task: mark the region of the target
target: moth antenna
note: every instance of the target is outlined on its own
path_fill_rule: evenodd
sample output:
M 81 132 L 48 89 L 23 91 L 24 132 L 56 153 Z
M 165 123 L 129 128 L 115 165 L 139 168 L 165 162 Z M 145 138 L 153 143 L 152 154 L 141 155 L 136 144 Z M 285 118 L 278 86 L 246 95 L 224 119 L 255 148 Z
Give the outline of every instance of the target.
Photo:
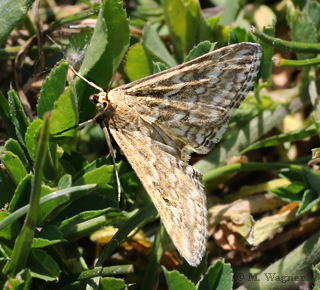
M 63 52 L 63 48 L 60 46 L 62 45 L 60 45 L 47 34 L 46 33 L 46 37 L 54 44 L 57 45 L 62 52 Z
M 104 92 L 104 90 L 95 84 L 91 82 L 86 79 L 75 70 L 72 65 L 69 65 L 69 67 L 73 72 L 74 74 L 83 80 L 91 86 L 98 90 L 102 92 Z
M 54 136 L 59 135 L 70 130 L 75 129 L 80 129 L 88 125 L 96 122 L 95 119 L 91 119 L 87 121 L 77 125 L 71 127 L 56 133 L 50 135 L 50 136 Z
M 111 154 L 114 167 L 114 171 L 116 179 L 116 183 L 118 194 L 118 202 L 120 202 L 121 194 L 121 189 L 120 182 L 117 169 L 116 166 L 115 159 L 115 155 L 113 147 L 111 143 L 111 141 L 109 133 L 106 125 L 104 121 L 102 120 L 101 122 L 103 131 L 106 139 L 107 145 L 109 149 L 110 154 Z

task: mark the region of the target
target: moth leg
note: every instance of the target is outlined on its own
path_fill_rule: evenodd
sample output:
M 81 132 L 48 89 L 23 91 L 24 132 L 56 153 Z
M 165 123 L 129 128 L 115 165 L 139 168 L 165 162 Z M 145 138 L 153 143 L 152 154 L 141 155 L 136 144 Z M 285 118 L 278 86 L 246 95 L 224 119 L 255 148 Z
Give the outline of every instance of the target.
M 120 202 L 121 194 L 121 187 L 119 178 L 118 173 L 116 166 L 115 159 L 115 153 L 111 142 L 110 135 L 108 131 L 107 127 L 104 121 L 102 119 L 101 124 L 101 126 L 103 130 L 106 140 L 109 150 L 110 154 L 111 154 L 114 167 L 114 172 L 116 180 L 116 183 L 118 195 L 118 202 Z

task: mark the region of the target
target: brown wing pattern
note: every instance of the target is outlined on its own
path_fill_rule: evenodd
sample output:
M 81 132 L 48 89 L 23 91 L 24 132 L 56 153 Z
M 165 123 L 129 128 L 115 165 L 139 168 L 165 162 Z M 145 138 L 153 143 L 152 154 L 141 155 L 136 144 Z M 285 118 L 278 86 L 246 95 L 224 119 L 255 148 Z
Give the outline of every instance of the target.
M 201 174 L 193 167 L 162 150 L 157 144 L 152 137 L 153 128 L 143 121 L 134 110 L 129 108 L 126 104 L 119 102 L 116 113 L 110 121 L 109 124 L 110 131 L 115 140 L 120 147 L 150 196 L 160 215 L 166 229 L 174 244 L 181 254 L 191 265 L 196 266 L 199 264 L 206 249 L 207 229 L 207 220 L 206 197 L 203 191 L 202 180 Z

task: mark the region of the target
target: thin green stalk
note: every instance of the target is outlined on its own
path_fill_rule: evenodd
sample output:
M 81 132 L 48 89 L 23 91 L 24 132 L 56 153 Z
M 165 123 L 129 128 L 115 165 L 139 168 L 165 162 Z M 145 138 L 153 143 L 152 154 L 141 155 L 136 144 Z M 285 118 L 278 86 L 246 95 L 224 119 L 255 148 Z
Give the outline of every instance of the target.
M 264 42 L 272 46 L 285 51 L 289 51 L 297 53 L 303 53 L 301 52 L 310 53 L 320 53 L 320 44 L 318 43 L 301 43 L 289 41 L 282 40 L 268 35 L 260 31 L 254 27 L 252 27 L 251 32 L 260 39 Z
M 312 66 L 320 64 L 320 58 L 316 58 L 301 60 L 291 60 L 285 59 L 273 58 L 273 63 L 277 66 L 284 67 L 297 68 L 301 67 Z
M 25 27 L 29 33 L 30 38 L 31 37 L 36 34 L 36 30 L 33 23 L 30 18 L 28 14 L 24 17 L 23 22 L 23 23 Z
M 267 80 L 267 83 L 270 84 L 272 83 L 271 75 L 272 69 L 272 64 L 271 60 L 274 52 L 274 50 L 273 46 L 271 46 L 262 41 L 260 41 L 263 51 L 262 60 L 262 64 L 260 68 L 259 74 L 261 79 Z M 275 29 L 274 25 L 270 25 L 272 26 L 265 26 L 263 29 L 263 33 L 268 36 L 273 37 L 275 36 Z
M 56 289 L 60 289 L 67 285 L 72 283 L 76 281 L 86 280 L 91 279 L 97 277 L 106 277 L 110 276 L 114 277 L 116 275 L 123 275 L 130 274 L 134 272 L 134 267 L 131 265 L 116 265 L 118 266 L 103 267 L 105 268 L 99 267 L 89 270 L 83 271 L 83 272 L 61 277 L 58 282 L 54 281 L 56 282 L 47 283 L 45 287 L 46 290 Z
M 29 203 L 30 204 L 30 208 L 28 212 L 23 226 L 16 240 L 11 257 L 11 260 L 7 263 L 3 272 L 5 276 L 9 275 L 12 277 L 16 276 L 16 274 L 24 268 L 30 251 L 32 242 L 35 232 L 37 224 L 39 208 L 39 204 L 41 191 L 41 185 L 43 173 L 43 169 L 46 158 L 45 157 L 47 153 L 48 149 L 49 131 L 49 114 L 45 114 L 44 121 L 41 131 L 35 160 L 35 173 L 32 180 L 32 185 Z
M 58 203 L 61 204 L 65 203 L 69 201 L 70 201 L 71 197 L 70 195 L 74 192 L 76 192 L 79 198 L 80 193 L 78 192 L 83 191 L 88 191 L 84 194 L 88 194 L 92 188 L 96 187 L 96 185 L 94 184 L 88 184 L 90 185 L 77 186 L 57 191 L 52 193 L 45 196 L 40 199 L 39 205 L 43 205 L 52 200 L 57 200 L 56 207 Z M 28 204 L 24 206 L 15 211 L 0 222 L 0 231 L 17 220 L 24 215 L 30 210 L 30 204 Z
M 60 19 L 51 23 L 50 25 L 51 29 L 52 27 L 61 26 L 65 24 L 71 23 L 77 21 L 88 18 L 99 13 L 100 9 L 100 5 L 99 4 L 95 4 L 93 8 L 88 9 L 75 14 L 70 15 L 66 17 Z
M 154 284 L 157 276 L 160 263 L 164 250 L 164 246 L 165 246 L 169 239 L 169 237 L 165 229 L 163 224 L 161 223 L 153 245 L 151 253 L 149 259 L 148 265 L 144 275 L 143 281 L 140 289 L 143 290 L 153 289 Z
M 84 271 L 74 280 L 84 280 L 96 277 L 102 276 L 102 277 L 118 275 L 123 275 L 134 272 L 134 269 L 132 265 L 119 265 L 115 266 L 105 267 L 103 268 L 101 267 L 90 270 Z
M 284 163 L 265 163 L 253 162 L 249 162 L 244 164 L 238 164 L 240 163 L 225 166 L 215 169 L 209 171 L 203 175 L 203 182 L 205 183 L 210 181 L 214 179 L 220 178 L 225 175 L 228 174 L 247 171 L 266 170 L 278 170 L 286 168 L 292 170 L 298 171 L 302 171 L 302 166 L 292 164 Z
M 273 146 L 277 146 L 287 142 L 295 142 L 303 139 L 309 137 L 313 136 L 317 134 L 317 130 L 314 125 L 311 125 L 306 127 L 297 129 L 297 130 L 286 133 L 275 135 L 271 137 L 256 142 L 250 145 L 240 152 L 239 155 L 243 155 L 245 153 L 249 151 Z

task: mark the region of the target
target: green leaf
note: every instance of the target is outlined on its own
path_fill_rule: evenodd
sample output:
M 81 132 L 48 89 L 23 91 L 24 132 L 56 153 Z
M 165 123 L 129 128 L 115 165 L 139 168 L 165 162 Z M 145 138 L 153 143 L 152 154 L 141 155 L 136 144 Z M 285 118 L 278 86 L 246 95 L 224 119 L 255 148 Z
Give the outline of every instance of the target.
M 296 8 L 300 9 L 301 10 L 302 10 L 304 6 L 305 6 L 307 2 L 304 0 L 292 0 L 292 2 Z
M 149 22 L 144 29 L 142 37 L 142 43 L 144 47 L 149 53 L 153 55 L 155 59 L 158 59 L 165 64 L 170 67 L 176 66 L 177 64 L 176 60 L 172 57 L 163 43 L 160 38 L 157 32 L 154 28 L 153 29 L 151 25 Z
M 11 120 L 15 127 L 16 133 L 17 136 L 20 143 L 24 145 L 25 143 L 25 134 L 29 125 L 29 123 L 25 114 L 23 108 L 19 99 L 12 87 L 8 93 L 8 99 L 10 111 Z
M 131 47 L 128 52 L 126 58 L 126 72 L 131 81 L 137 80 L 155 73 L 154 68 L 154 63 L 159 62 L 163 63 L 169 67 L 175 66 L 178 64 L 169 53 L 156 31 L 155 31 L 150 24 L 147 24 L 144 30 L 141 43 L 139 43 Z
M 320 11 L 320 5 L 319 1 L 310 1 L 306 6 L 308 12 L 308 16 L 311 21 L 313 22 L 313 26 L 315 26 L 316 30 L 319 31 L 320 29 L 320 21 L 319 17 Z M 319 36 L 318 34 L 318 38 L 319 40 Z
M 51 114 L 51 124 L 52 122 L 51 130 L 51 134 L 55 134 L 60 132 L 68 128 L 78 125 L 79 122 L 78 117 L 76 102 L 76 96 L 75 98 L 73 87 L 70 86 L 58 99 L 54 104 L 54 109 Z M 59 144 L 67 153 L 71 153 L 71 151 L 75 148 L 76 144 L 76 140 L 75 138 L 77 134 L 77 129 L 72 129 L 58 135 L 59 140 Z M 65 138 L 60 139 L 64 136 Z
M 213 286 L 217 285 L 223 270 L 224 263 L 222 260 L 218 260 L 214 265 L 210 266 L 203 278 L 199 283 L 197 290 L 208 290 L 217 289 Z
M 101 87 L 106 88 L 109 84 L 116 70 L 129 46 L 130 34 L 129 24 L 126 13 L 122 6 L 122 3 L 117 0 L 110 0 L 108 1 L 104 1 L 102 9 L 99 14 L 95 28 L 94 33 L 87 51 L 79 73 L 86 78 Z M 83 121 L 90 119 L 94 112 L 94 105 L 89 101 L 88 96 L 92 95 L 96 90 L 89 86 L 82 80 L 78 79 L 76 83 L 76 88 L 79 105 L 80 120 Z
M 217 43 L 212 43 L 208 41 L 205 41 L 200 43 L 191 50 L 188 55 L 185 59 L 184 62 L 187 62 L 198 57 L 210 52 L 213 51 L 216 44 Z
M 14 0 L 16 1 L 8 0 L 2 0 L 0 3 L 0 44 L 2 44 L 6 39 L 14 28 L 15 28 L 22 22 L 28 11 L 31 7 L 34 1 L 30 0 Z
M 311 170 L 307 169 L 304 168 L 302 172 L 304 179 L 310 189 L 311 189 L 315 192 L 320 193 L 320 177 L 319 173 L 317 173 Z
M 5 245 L 4 240 L 9 241 L 11 240 L 13 242 L 15 242 L 14 241 L 19 233 L 21 226 L 20 228 L 20 224 L 17 220 L 16 222 L 12 223 L 6 227 L 0 230 L 0 240 L 2 245 Z M 1 221 L 7 218 L 10 214 L 9 212 L 0 212 L 0 221 Z M 12 242 L 12 244 L 13 247 L 13 243 Z
M 288 289 L 294 289 L 297 283 L 290 279 L 297 277 L 298 275 L 298 280 L 302 282 L 305 281 L 310 270 L 319 260 L 318 254 L 320 250 L 320 232 L 316 230 L 314 234 L 294 249 L 266 268 L 257 275 L 254 284 L 253 280 L 247 281 L 243 287 L 245 289 L 284 289 L 284 284 L 289 287 L 289 279 L 293 282 Z M 287 277 L 286 283 L 284 283 L 284 277 Z
M 269 191 L 279 198 L 285 201 L 290 202 L 300 202 L 302 199 L 303 192 L 306 188 L 306 185 L 301 183 L 295 182 L 291 184 L 290 185 L 278 188 L 272 189 Z
M 73 182 L 75 182 L 86 173 L 87 173 L 96 169 L 104 165 L 108 165 L 107 166 L 111 165 L 114 166 L 110 157 L 103 156 L 99 158 L 86 165 L 78 171 L 77 173 L 73 178 Z M 67 158 L 65 158 L 60 161 L 64 164 L 66 171 L 68 170 L 68 172 L 72 172 L 74 169 L 69 168 L 69 166 L 73 167 L 77 165 L 73 164 L 71 164 L 71 160 L 67 160 Z M 124 164 L 125 162 L 120 161 L 117 165 L 118 166 L 120 166 L 120 169 Z M 101 131 L 100 127 L 99 130 Z
M 241 0 L 226 0 L 225 7 L 221 21 L 221 25 L 225 26 L 230 24 L 230 23 L 235 21 L 239 12 L 246 2 L 247 1 Z
M 308 189 L 304 192 L 302 201 L 297 212 L 297 214 L 301 214 L 305 213 L 320 202 L 320 198 L 318 194 L 313 190 L 312 189 Z
M 99 286 L 99 290 L 110 290 L 108 289 L 117 290 L 123 290 L 127 289 L 125 282 L 121 279 L 111 278 L 101 278 L 100 281 Z
M 31 172 L 29 171 L 31 170 L 27 159 L 25 154 L 18 141 L 17 141 L 13 139 L 9 139 L 5 144 L 5 148 L 8 152 L 9 151 L 18 156 L 18 157 L 23 164 L 27 172 Z
M 54 108 L 51 114 L 52 124 L 51 130 L 51 134 L 55 134 L 65 129 L 65 128 L 69 128 L 78 124 L 79 123 L 77 113 L 76 98 L 73 91 L 73 88 L 70 86 L 63 94 L 58 97 L 54 104 Z M 76 136 L 77 130 L 70 130 L 59 135 L 60 136 L 69 136 L 73 138 Z
M 128 196 L 129 196 L 134 199 L 138 197 L 144 204 L 148 204 L 152 202 L 151 201 L 150 197 L 144 188 L 141 182 L 132 169 L 133 168 L 130 168 L 128 174 L 125 175 L 120 179 L 121 185 Z
M 227 264 L 223 262 L 223 266 L 219 275 L 218 281 L 216 281 L 213 289 L 218 290 L 226 290 L 230 289 L 231 290 L 233 286 L 233 274 L 232 269 L 230 264 Z M 211 271 L 216 271 L 210 267 L 207 272 L 208 277 L 209 276 L 211 275 Z
M 1 91 L 0 92 L 0 115 L 2 120 L 4 124 L 9 137 L 18 140 L 14 125 L 12 122 L 12 120 L 10 114 L 10 110 L 8 102 L 5 98 Z
M 175 53 L 178 63 L 182 63 L 187 53 L 196 45 L 200 42 L 206 40 L 211 40 L 210 26 L 204 18 L 201 11 L 200 6 L 198 1 L 194 0 L 163 0 L 162 3 L 166 20 L 166 23 L 169 28 L 170 36 L 173 43 L 175 49 Z
M 157 62 L 153 63 L 153 72 L 156 73 L 169 69 L 169 67 L 164 64 L 160 62 Z
M 72 176 L 68 174 L 67 174 L 63 176 L 62 176 L 58 183 L 58 188 L 61 189 L 65 189 L 71 187 L 72 183 Z
M 33 277 L 39 278 L 46 281 L 53 281 L 58 279 L 60 271 L 60 269 L 58 265 L 53 258 L 49 255 L 43 250 L 37 249 L 32 249 L 30 252 L 29 259 L 28 257 L 27 263 L 28 267 L 29 267 Z
M 314 278 L 314 282 L 313 289 L 315 290 L 320 289 L 320 265 L 319 263 L 313 267 Z
M 16 185 L 18 185 L 23 178 L 27 175 L 27 171 L 22 162 L 18 156 L 9 151 L 7 151 L 2 155 L 1 154 L 0 159 L 5 167 L 8 173 Z
M 231 266 L 230 264 L 226 264 L 223 260 L 218 260 L 214 265 L 210 266 L 203 278 L 199 283 L 197 290 L 226 290 L 230 289 L 231 290 L 233 285 L 233 275 L 232 271 Z
M 38 232 L 35 236 L 32 243 L 32 248 L 41 248 L 58 243 L 62 242 L 66 242 L 66 241 L 63 237 L 63 236 L 62 232 L 57 229 L 57 227 L 50 225 L 52 226 L 45 227 L 40 231 L 42 232 Z
M 51 212 L 55 210 L 57 205 L 57 200 L 55 199 L 48 202 L 40 205 L 38 217 L 38 223 L 43 223 L 47 217 L 51 214 Z M 44 185 L 42 185 L 41 188 L 41 195 L 40 193 L 41 198 L 45 196 L 47 196 L 53 193 L 53 192 L 57 192 L 56 188 L 52 188 L 48 186 Z
M 242 27 L 238 26 L 231 28 L 229 32 L 229 36 L 228 43 L 229 45 L 232 44 L 243 42 L 256 42 L 251 33 L 246 29 Z
M 36 119 L 30 124 L 27 130 L 25 137 L 25 144 L 30 157 L 31 157 L 32 160 L 35 160 L 36 152 L 37 147 L 38 143 L 39 134 L 43 124 L 43 121 L 39 119 Z
M 27 290 L 31 289 L 32 277 L 30 269 L 26 268 L 27 269 L 24 269 L 17 274 L 16 277 L 10 277 L 6 282 L 6 284 L 4 288 L 2 289 L 7 290 Z
M 293 170 L 284 169 L 280 171 L 279 172 L 278 174 L 280 178 L 283 178 L 288 180 L 292 182 L 293 183 L 301 183 L 301 184 L 305 183 L 305 181 L 302 174 L 303 173 Z
M 39 119 L 35 119 L 30 125 L 27 130 L 25 138 L 26 143 L 26 147 L 31 159 L 35 161 L 37 149 L 39 145 L 39 137 L 40 131 L 43 125 L 43 121 Z M 56 178 L 56 170 L 55 170 L 51 154 L 50 155 L 51 151 L 47 151 L 50 153 L 45 156 L 46 160 L 45 165 L 43 169 L 43 173 L 45 177 L 49 180 L 55 180 Z M 49 150 L 49 143 L 45 146 L 47 146 L 47 150 Z M 53 143 L 53 144 L 56 148 L 56 144 Z
M 76 186 L 75 186 L 57 191 L 44 196 L 40 199 L 41 204 L 40 209 L 40 213 L 45 211 L 47 208 L 47 215 L 53 211 L 59 209 L 61 212 L 64 207 L 60 206 L 63 205 L 67 204 L 70 202 L 75 201 L 80 198 L 87 195 L 92 195 L 91 189 L 92 190 L 96 185 L 94 184 L 88 184 L 90 185 Z M 107 204 L 100 202 L 107 207 L 108 207 L 108 204 Z M 71 210 L 69 214 L 72 214 Z
M 39 100 L 37 105 L 37 109 L 38 117 L 42 120 L 44 114 L 53 110 L 54 108 L 54 104 L 63 93 L 64 93 L 67 76 L 68 69 L 70 64 L 64 60 L 59 61 L 46 78 L 41 88 Z M 67 107 L 70 104 L 66 104 Z
M 143 78 L 152 74 L 153 74 L 154 68 L 153 69 L 152 55 L 150 55 L 148 51 L 146 51 L 142 44 L 138 42 L 138 44 L 131 46 L 126 56 L 126 72 L 131 81 L 134 81 Z M 155 62 L 160 61 L 154 59 Z
M 97 3 L 91 3 L 87 2 L 90 8 L 88 9 L 83 10 L 77 13 L 69 15 L 67 12 L 67 16 L 58 19 L 57 20 L 50 23 L 50 27 L 54 27 L 58 25 L 58 26 L 64 24 L 68 24 L 84 19 L 89 18 L 95 15 L 99 15 L 98 14 L 100 10 L 100 5 Z
M 100 186 L 100 185 L 107 190 L 113 188 L 111 190 L 115 192 L 114 186 L 115 188 L 114 172 L 113 165 L 109 158 L 104 156 L 100 158 L 87 165 L 82 169 L 73 177 L 74 184 L 83 184 L 85 181 L 90 183 L 92 180 Z M 120 178 L 124 177 L 128 172 L 132 172 L 131 168 L 127 162 L 120 161 L 116 166 Z M 104 169 L 101 168 L 104 167 Z M 105 182 L 105 187 L 104 185 Z M 100 188 L 99 191 L 100 193 Z
M 190 280 L 196 285 L 202 277 L 202 276 L 204 272 L 207 268 L 207 264 L 208 254 L 207 252 L 202 259 L 200 263 L 196 268 L 190 265 L 189 264 L 184 258 L 183 260 L 183 264 L 179 267 L 179 271 L 182 273 Z
M 85 173 L 82 177 L 78 178 L 76 182 L 73 184 L 77 186 L 82 185 L 93 184 L 97 184 L 97 188 L 93 192 L 104 194 L 108 193 L 109 198 L 110 198 L 115 201 L 117 201 L 117 193 L 114 186 L 115 186 L 114 171 L 113 165 L 109 165 L 109 166 L 104 165 L 92 171 Z
M 13 212 L 18 209 L 24 206 L 29 203 L 28 202 L 30 197 L 31 189 L 31 183 L 32 175 L 28 173 L 21 181 L 18 185 L 15 192 L 10 204 L 8 211 L 12 213 Z
M 97 283 L 88 283 L 88 281 L 77 281 L 71 284 L 67 285 L 60 290 L 88 290 L 86 289 L 94 290 L 98 290 L 98 288 Z M 91 286 L 90 287 L 90 288 L 87 287 Z M 93 284 L 93 288 L 92 285 L 92 284 Z
M 65 171 L 73 177 L 82 170 L 88 165 L 88 163 L 83 154 L 79 152 L 72 151 L 70 154 L 64 152 L 62 156 L 59 160 Z M 104 160 L 106 159 L 105 157 Z
M 287 17 L 289 25 L 290 25 L 291 29 L 292 40 L 296 42 L 309 43 L 318 43 L 318 30 L 314 22 L 314 20 L 309 17 L 308 13 L 295 10 L 292 9 L 287 12 L 289 12 Z M 298 53 L 297 55 L 299 59 L 305 59 L 312 58 L 316 57 L 316 54 L 306 53 Z M 318 7 L 318 16 L 320 11 Z
M 99 229 L 106 224 L 106 219 L 104 215 L 109 211 L 114 211 L 114 209 L 110 207 L 100 199 L 100 203 L 105 206 L 99 206 L 104 208 L 100 210 L 95 209 L 92 211 L 83 211 L 70 218 L 65 220 L 59 224 L 57 224 L 58 228 L 62 233 L 64 238 L 68 240 L 74 240 L 82 238 L 87 236 L 91 234 L 98 229 Z M 70 210 L 75 211 L 75 207 L 69 207 L 60 215 L 65 214 L 68 210 L 68 214 L 70 214 Z M 85 199 L 88 200 L 94 198 L 98 200 L 96 195 L 91 195 Z M 75 204 L 79 205 L 81 202 L 82 206 L 84 198 L 79 200 Z
M 189 290 L 195 290 L 196 288 L 194 284 L 186 277 L 182 274 L 177 271 L 173 270 L 174 271 L 167 271 L 165 267 L 162 267 L 165 275 L 169 290 L 176 290 L 180 289 Z
M 3 208 L 7 202 L 8 203 L 9 203 L 13 196 L 16 188 L 16 185 L 13 180 L 8 173 L 6 169 L 2 168 L 0 168 L 0 189 L 1 195 L 0 204 L 0 208 Z

